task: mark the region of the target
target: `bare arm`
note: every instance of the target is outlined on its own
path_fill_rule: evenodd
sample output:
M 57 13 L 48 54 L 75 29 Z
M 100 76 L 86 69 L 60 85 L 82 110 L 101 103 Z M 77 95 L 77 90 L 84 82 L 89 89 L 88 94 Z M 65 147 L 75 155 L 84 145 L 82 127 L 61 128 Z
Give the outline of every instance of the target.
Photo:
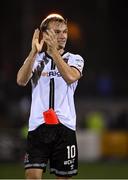
M 36 29 L 33 36 L 32 43 L 32 48 L 27 58 L 26 58 L 24 63 L 19 70 L 17 74 L 17 83 L 18 85 L 25 86 L 27 84 L 30 79 L 32 71 L 33 65 L 34 64 L 37 53 L 39 53 L 41 50 L 44 42 L 43 39 L 39 42 L 39 31 L 40 30 Z
M 28 82 L 31 76 L 33 64 L 34 64 L 36 53 L 32 51 L 31 51 L 25 61 L 25 62 L 19 70 L 17 76 L 17 84 L 23 86 L 25 86 Z

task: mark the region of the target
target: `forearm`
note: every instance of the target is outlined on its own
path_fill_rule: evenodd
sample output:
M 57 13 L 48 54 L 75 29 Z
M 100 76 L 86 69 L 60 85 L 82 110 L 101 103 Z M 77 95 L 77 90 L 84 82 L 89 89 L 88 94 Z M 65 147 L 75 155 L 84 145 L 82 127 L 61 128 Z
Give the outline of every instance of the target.
M 52 58 L 53 58 L 56 65 L 64 80 L 69 84 L 73 83 L 74 82 L 80 78 L 80 73 L 76 69 L 71 67 L 63 60 L 61 56 L 58 52 L 59 51 L 54 51 L 52 54 Z
M 35 59 L 37 53 L 36 53 L 32 51 L 31 51 L 25 61 L 25 62 L 20 69 L 17 74 L 17 84 L 23 86 L 25 86 L 28 82 L 31 76 L 33 66 Z

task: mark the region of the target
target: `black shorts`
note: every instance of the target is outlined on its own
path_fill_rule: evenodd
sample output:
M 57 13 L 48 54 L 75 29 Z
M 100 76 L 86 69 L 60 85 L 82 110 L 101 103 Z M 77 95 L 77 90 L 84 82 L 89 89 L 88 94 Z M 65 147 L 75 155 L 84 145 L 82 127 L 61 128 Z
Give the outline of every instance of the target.
M 44 173 L 46 171 L 46 167 L 49 161 L 50 169 L 50 173 L 54 173 L 58 176 L 72 176 L 77 174 L 78 166 L 78 153 L 76 135 L 76 131 L 72 130 L 61 124 L 55 125 L 51 125 L 41 124 L 36 130 L 30 131 L 28 132 L 27 143 L 27 151 L 25 157 L 24 164 L 25 162 L 25 169 L 32 168 L 42 168 Z

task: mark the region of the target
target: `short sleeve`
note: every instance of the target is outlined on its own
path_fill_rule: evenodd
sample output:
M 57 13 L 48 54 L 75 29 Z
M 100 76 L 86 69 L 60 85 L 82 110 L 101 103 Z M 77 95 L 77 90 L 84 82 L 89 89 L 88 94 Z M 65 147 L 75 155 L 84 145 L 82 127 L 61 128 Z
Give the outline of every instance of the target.
M 74 67 L 79 70 L 79 71 L 82 76 L 82 73 L 84 65 L 84 59 L 79 55 L 73 55 L 69 57 L 68 64 L 73 67 Z

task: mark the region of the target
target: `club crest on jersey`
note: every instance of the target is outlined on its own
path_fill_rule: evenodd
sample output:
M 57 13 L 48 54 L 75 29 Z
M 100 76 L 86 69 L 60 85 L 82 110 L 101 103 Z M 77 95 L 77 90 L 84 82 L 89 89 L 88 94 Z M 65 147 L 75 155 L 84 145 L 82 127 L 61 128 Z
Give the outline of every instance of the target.
M 52 70 L 48 72 L 44 72 L 44 70 L 41 74 L 42 76 L 47 77 L 61 77 L 61 75 L 58 71 Z

